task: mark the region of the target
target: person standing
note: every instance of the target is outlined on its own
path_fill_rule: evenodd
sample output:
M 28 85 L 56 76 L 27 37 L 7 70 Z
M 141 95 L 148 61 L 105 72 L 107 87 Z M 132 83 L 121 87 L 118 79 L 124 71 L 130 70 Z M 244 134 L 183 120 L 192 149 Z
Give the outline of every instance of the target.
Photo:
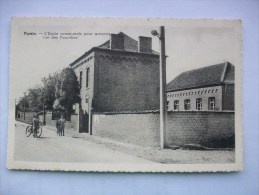
M 59 119 L 57 119 L 56 122 L 57 135 L 61 134 L 60 133 L 59 123 Z
M 61 117 L 59 120 L 59 128 L 60 136 L 64 136 L 65 122 L 64 116 L 62 114 Z
M 39 126 L 39 122 L 38 115 L 34 115 L 33 118 L 32 124 L 33 130 L 33 137 L 37 138 L 37 133 Z

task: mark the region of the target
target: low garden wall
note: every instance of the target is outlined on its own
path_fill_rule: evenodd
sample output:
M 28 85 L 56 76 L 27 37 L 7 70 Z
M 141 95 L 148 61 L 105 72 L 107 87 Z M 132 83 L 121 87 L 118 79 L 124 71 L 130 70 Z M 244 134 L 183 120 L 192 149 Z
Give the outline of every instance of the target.
M 157 113 L 132 113 L 128 114 L 93 114 L 92 123 L 92 134 L 95 135 L 120 141 L 127 143 L 131 143 L 140 145 L 158 147 L 160 138 L 159 129 L 159 118 Z
M 208 147 L 217 147 L 221 148 L 226 147 L 234 147 L 234 112 L 168 112 L 166 139 L 166 147 L 181 146 L 188 144 L 197 144 Z M 143 112 L 141 113 L 94 113 L 93 116 L 92 133 L 95 135 L 120 141 L 127 143 L 131 143 L 146 146 L 150 146 L 155 147 L 160 146 L 159 119 L 159 112 Z
M 227 147 L 234 147 L 234 134 L 235 136 L 234 129 L 235 122 L 234 119 L 234 112 L 169 112 L 167 122 L 167 134 L 166 145 L 169 146 L 177 145 L 180 146 L 187 144 L 199 144 L 203 146 L 210 147 L 224 148 Z
M 71 121 L 66 121 L 65 124 L 65 129 L 73 131 L 78 132 L 79 127 L 78 120 L 78 115 L 76 114 L 72 114 L 71 117 Z M 52 112 L 47 112 L 46 115 L 46 125 L 52 128 L 56 128 L 56 120 L 52 120 Z
M 34 112 L 23 112 L 17 111 L 17 113 L 16 120 L 27 123 L 32 123 L 33 116 L 38 113 Z

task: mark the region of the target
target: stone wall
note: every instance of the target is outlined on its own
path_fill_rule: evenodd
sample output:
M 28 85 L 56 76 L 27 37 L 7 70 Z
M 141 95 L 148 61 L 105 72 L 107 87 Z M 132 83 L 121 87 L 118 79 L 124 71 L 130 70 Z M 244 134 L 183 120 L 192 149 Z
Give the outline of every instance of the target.
M 148 146 L 158 147 L 160 138 L 159 131 L 159 118 L 157 113 L 141 113 L 137 114 L 93 114 L 93 118 L 92 131 L 93 135 L 95 135 L 119 141 L 126 143 L 131 143 L 139 145 Z
M 169 112 L 168 114 L 166 140 L 166 147 L 181 146 L 188 144 L 199 144 L 208 147 L 217 147 L 221 148 L 228 147 L 234 147 L 234 112 Z M 131 143 L 146 146 L 150 146 L 155 147 L 160 146 L 159 121 L 159 113 L 147 113 L 101 114 L 93 114 L 93 135 L 99 136 L 127 143 Z
M 66 121 L 65 124 L 65 129 L 77 132 L 79 132 L 78 115 L 76 114 L 72 114 L 71 117 L 71 121 Z M 47 112 L 46 115 L 46 124 L 47 126 L 55 129 L 56 127 L 56 120 L 52 120 L 52 112 Z
M 27 123 L 32 123 L 33 115 L 38 114 L 35 112 L 24 112 L 18 111 L 17 113 L 16 120 Z

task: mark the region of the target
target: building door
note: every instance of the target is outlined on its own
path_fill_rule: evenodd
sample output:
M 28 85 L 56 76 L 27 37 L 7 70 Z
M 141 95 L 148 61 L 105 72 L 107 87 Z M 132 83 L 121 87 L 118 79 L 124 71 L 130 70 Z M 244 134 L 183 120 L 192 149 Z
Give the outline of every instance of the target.
M 88 113 L 84 113 L 83 110 L 80 110 L 79 115 L 79 133 L 88 133 Z

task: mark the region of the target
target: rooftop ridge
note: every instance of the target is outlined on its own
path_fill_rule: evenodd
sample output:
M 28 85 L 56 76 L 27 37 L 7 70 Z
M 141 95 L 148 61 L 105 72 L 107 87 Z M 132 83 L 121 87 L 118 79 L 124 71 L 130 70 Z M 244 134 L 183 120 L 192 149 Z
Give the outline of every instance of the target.
M 229 62 L 225 62 L 223 63 L 222 63 L 211 65 L 182 72 L 171 81 L 167 84 L 167 91 L 173 91 L 187 89 L 206 86 L 216 85 L 224 83 L 227 76 L 234 84 L 234 66 Z

